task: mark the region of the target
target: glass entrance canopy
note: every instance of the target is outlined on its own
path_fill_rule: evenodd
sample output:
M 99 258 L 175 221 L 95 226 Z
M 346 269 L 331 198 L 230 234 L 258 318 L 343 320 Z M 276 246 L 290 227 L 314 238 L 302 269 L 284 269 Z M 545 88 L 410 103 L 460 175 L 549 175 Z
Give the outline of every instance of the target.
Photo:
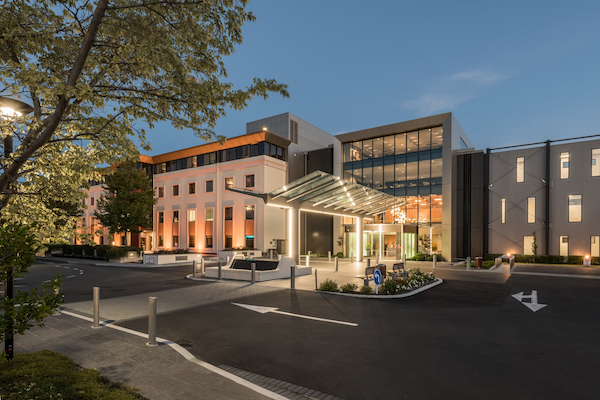
M 236 188 L 230 188 L 229 190 L 240 193 L 263 198 L 267 205 L 299 209 L 303 211 L 362 218 L 372 218 L 376 215 L 390 210 L 405 203 L 404 199 L 343 179 L 321 171 L 315 171 L 284 186 L 269 193 L 258 193 L 254 191 Z

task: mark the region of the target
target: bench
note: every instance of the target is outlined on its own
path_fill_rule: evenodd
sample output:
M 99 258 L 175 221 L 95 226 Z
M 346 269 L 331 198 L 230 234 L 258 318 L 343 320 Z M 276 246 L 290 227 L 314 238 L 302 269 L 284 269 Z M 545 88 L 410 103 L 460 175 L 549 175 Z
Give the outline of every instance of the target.
M 404 263 L 400 262 L 402 263 L 397 263 L 393 264 L 393 266 L 392 279 L 396 279 L 399 276 L 403 276 L 401 277 L 406 278 L 408 275 L 407 271 L 405 270 Z
M 356 278 L 362 278 L 364 281 L 364 286 L 369 286 L 369 282 L 373 280 L 373 275 L 376 268 L 374 267 L 366 267 L 365 270 L 365 274 L 363 275 L 357 275 Z

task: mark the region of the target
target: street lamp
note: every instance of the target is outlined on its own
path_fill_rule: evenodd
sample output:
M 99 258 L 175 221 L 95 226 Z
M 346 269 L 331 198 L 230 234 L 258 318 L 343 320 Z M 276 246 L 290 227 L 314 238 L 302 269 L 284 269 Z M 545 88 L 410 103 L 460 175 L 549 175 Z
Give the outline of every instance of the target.
M 34 108 L 20 101 L 7 98 L 0 96 L 0 118 L 6 119 L 12 121 L 16 118 L 31 113 Z M 14 323 L 12 319 L 9 319 L 5 334 L 5 351 L 9 360 L 13 359 L 14 351 Z M 9 300 L 12 300 L 14 296 L 14 283 L 12 268 L 7 271 L 7 278 L 5 284 L 5 295 Z M 13 151 L 13 136 L 10 130 L 4 139 L 4 153 L 5 159 L 8 159 Z

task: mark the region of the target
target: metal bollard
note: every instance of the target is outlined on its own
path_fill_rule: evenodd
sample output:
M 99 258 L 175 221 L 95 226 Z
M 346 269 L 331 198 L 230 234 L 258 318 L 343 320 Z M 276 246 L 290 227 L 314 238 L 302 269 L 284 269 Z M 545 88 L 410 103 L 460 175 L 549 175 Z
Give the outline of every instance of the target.
M 328 251 L 328 259 L 330 263 L 331 261 L 331 251 Z
M 251 263 L 251 283 L 254 284 L 255 284 L 255 279 L 256 263 Z
M 156 337 L 156 327 L 157 323 L 156 319 L 157 309 L 157 297 L 149 297 L 149 316 L 148 335 L 149 341 L 146 345 L 152 347 L 157 346 Z
M 203 256 L 201 259 L 201 269 L 200 273 L 203 274 L 205 273 L 205 261 Z
M 291 268 L 291 289 L 295 289 L 295 270 L 296 266 L 294 265 L 292 265 Z
M 92 328 L 99 328 L 99 305 L 100 291 L 100 287 L 93 287 L 93 324 Z
M 318 283 L 317 273 L 317 269 L 315 269 L 315 290 L 319 289 L 318 288 L 318 284 L 317 281 Z
M 466 262 L 467 266 L 467 270 L 470 270 L 471 268 L 471 257 L 469 257 L 471 256 L 467 257 Z
M 405 252 L 402 256 L 402 262 L 405 269 L 406 267 L 406 256 Z
M 221 280 L 222 274 L 222 262 L 220 259 L 218 262 L 218 280 Z
M 309 253 L 306 257 L 306 265 L 308 268 L 310 260 L 310 255 Z
M 351 263 L 355 262 L 354 261 L 354 256 L 353 252 L 350 253 L 351 257 L 350 256 L 351 260 Z
M 437 267 L 437 255 L 433 255 L 433 269 L 436 269 Z
M 336 272 L 338 272 L 339 262 L 339 260 L 337 256 L 335 258 L 335 266 Z
M 196 278 L 196 261 L 194 260 L 192 261 L 193 271 L 193 278 Z
M 367 267 L 370 267 L 371 265 L 371 260 L 369 257 L 367 260 Z
M 229 265 L 230 259 L 230 258 L 228 255 L 226 258 L 226 265 Z
M 376 255 L 376 264 L 379 264 L 379 252 L 377 252 Z

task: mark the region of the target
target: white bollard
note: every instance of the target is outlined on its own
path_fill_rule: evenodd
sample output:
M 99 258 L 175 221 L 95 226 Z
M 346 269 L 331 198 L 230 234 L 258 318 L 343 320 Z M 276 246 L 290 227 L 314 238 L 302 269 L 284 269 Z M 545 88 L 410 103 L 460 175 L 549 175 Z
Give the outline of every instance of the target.
M 328 251 L 328 259 L 330 263 L 331 261 L 331 251 Z
M 149 297 L 149 318 L 148 335 L 149 341 L 146 345 L 152 347 L 157 346 L 156 337 L 156 329 L 157 299 L 156 297 Z
M 230 261 L 230 257 L 228 255 L 226 258 L 226 266 L 228 266 Z
M 437 255 L 433 255 L 433 269 L 436 269 L 437 265 Z
M 193 278 L 196 278 L 196 262 L 194 259 L 192 262 L 193 270 L 193 275 L 192 273 Z
M 405 269 L 407 267 L 406 262 L 406 256 L 405 252 L 402 256 L 402 262 Z
M 376 255 L 376 264 L 379 264 L 379 252 L 377 252 Z
M 278 254 L 278 260 L 280 261 L 282 257 L 282 255 L 280 254 Z
M 203 274 L 205 273 L 205 261 L 203 257 L 201 259 L 201 269 L 200 273 Z
M 351 257 L 350 256 L 351 260 L 351 263 L 355 262 L 354 261 L 354 256 L 353 252 L 350 253 Z
M 471 268 L 471 257 L 469 257 L 471 256 L 467 257 L 466 262 L 467 266 L 467 270 L 470 270 Z
M 306 257 L 306 265 L 308 268 L 310 261 L 310 255 L 309 253 Z
M 335 258 L 335 268 L 336 272 L 338 272 L 339 262 L 339 260 L 337 256 Z
M 100 287 L 93 287 L 93 324 L 92 328 L 99 328 L 99 305 L 100 291 Z
M 251 283 L 254 284 L 255 284 L 255 279 L 256 263 L 251 263 Z

